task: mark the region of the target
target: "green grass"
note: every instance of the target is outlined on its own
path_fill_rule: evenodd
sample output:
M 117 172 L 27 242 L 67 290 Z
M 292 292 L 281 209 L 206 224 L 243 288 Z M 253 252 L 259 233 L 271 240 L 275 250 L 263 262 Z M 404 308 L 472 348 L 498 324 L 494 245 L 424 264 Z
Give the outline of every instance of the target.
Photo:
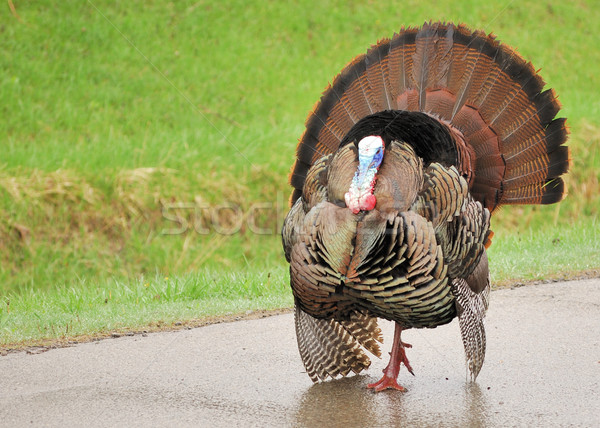
M 571 195 L 557 207 L 506 207 L 492 220 L 496 235 L 490 256 L 495 281 L 527 280 L 574 270 L 599 268 L 597 219 L 600 213 L 600 53 L 598 49 L 600 10 L 592 0 L 573 3 L 548 1 L 498 2 L 448 0 L 388 2 L 304 1 L 295 3 L 230 0 L 221 2 L 188 1 L 40 2 L 14 2 L 18 18 L 6 7 L 0 13 L 0 133 L 3 137 L 0 158 L 0 301 L 11 300 L 0 316 L 0 342 L 63 334 L 69 324 L 69 333 L 98 331 L 116 325 L 141 325 L 158 317 L 172 320 L 203 315 L 202 309 L 219 300 L 214 313 L 231 310 L 221 297 L 193 292 L 211 274 L 228 281 L 249 285 L 247 296 L 258 295 L 249 284 L 262 281 L 260 272 L 272 272 L 276 284 L 285 282 L 285 266 L 278 234 L 290 189 L 286 181 L 306 115 L 325 87 L 347 62 L 382 37 L 390 36 L 403 25 L 420 25 L 429 19 L 462 22 L 495 34 L 533 63 L 559 95 L 571 130 L 572 172 L 567 179 Z M 143 278 L 163 278 L 167 276 L 185 282 L 191 300 L 136 300 Z M 63 299 L 82 300 L 74 316 L 62 310 Z M 96 304 L 105 291 L 122 297 L 120 303 Z M 289 306 L 288 293 L 271 293 Z M 553 242 L 558 231 L 566 237 Z
M 209 318 L 218 315 L 244 314 L 249 311 L 284 308 L 292 306 L 292 297 L 287 284 L 287 273 L 279 267 L 271 272 L 229 273 L 206 272 L 175 277 L 163 277 L 157 276 L 129 281 L 114 280 L 101 283 L 83 281 L 74 286 L 62 285 L 56 286 L 51 293 L 32 288 L 4 296 L 0 301 L 0 345 L 13 345 L 47 339 L 56 339 L 107 332 L 139 330 L 193 320 Z
M 3 145 L 2 163 L 9 169 L 20 166 L 48 171 L 65 168 L 97 174 L 109 167 L 118 169 L 150 166 L 182 169 L 189 173 L 203 167 L 231 165 L 238 167 L 265 166 L 285 174 L 302 126 L 302 121 L 328 81 L 353 57 L 382 37 L 391 35 L 403 25 L 419 25 L 431 18 L 465 22 L 498 34 L 501 40 L 516 47 L 539 68 L 550 85 L 560 94 L 566 116 L 572 118 L 572 127 L 585 117 L 596 123 L 600 113 L 600 102 L 595 95 L 600 81 L 595 68 L 600 61 L 600 52 L 592 48 L 600 35 L 595 25 L 600 13 L 593 0 L 574 5 L 535 1 L 511 2 L 506 6 L 483 1 L 387 2 L 303 1 L 293 5 L 277 2 L 229 0 L 221 2 L 63 2 L 57 7 L 51 2 L 20 2 L 16 5 L 22 23 L 4 10 L 1 45 L 3 52 L 0 99 L 3 117 L 0 132 L 8 137 Z
M 518 282 L 524 283 L 549 279 L 569 279 L 585 272 L 597 276 L 600 272 L 600 223 L 594 219 L 578 223 L 572 227 L 562 228 L 541 227 L 537 229 L 525 229 L 522 233 L 506 235 L 495 235 L 492 246 L 488 250 L 492 283 L 496 285 L 507 285 Z

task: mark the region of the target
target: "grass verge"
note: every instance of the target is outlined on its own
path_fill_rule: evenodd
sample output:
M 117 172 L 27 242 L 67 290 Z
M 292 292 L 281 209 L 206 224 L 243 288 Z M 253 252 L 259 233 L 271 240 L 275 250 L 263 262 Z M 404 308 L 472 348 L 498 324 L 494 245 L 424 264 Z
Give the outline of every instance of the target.
M 595 218 L 579 222 L 571 227 L 555 227 L 547 226 L 530 229 L 525 229 L 517 233 L 507 233 L 502 231 L 494 236 L 493 243 L 488 252 L 492 282 L 495 286 L 504 286 L 520 283 L 559 279 L 570 279 L 582 274 L 595 277 L 600 276 L 600 223 Z
M 84 281 L 74 286 L 59 286 L 50 291 L 42 291 L 32 288 L 2 297 L 0 304 L 0 347 L 8 348 L 37 343 L 46 339 L 55 340 L 100 334 L 104 332 L 123 332 L 135 330 L 152 330 L 177 323 L 189 323 L 195 320 L 201 321 L 213 318 L 243 315 L 250 311 L 259 311 L 288 308 L 292 305 L 292 298 L 287 281 L 287 276 L 282 268 L 271 272 L 233 273 L 228 274 L 209 272 L 172 277 L 157 276 L 130 281 L 113 280 L 102 283 L 89 284 Z

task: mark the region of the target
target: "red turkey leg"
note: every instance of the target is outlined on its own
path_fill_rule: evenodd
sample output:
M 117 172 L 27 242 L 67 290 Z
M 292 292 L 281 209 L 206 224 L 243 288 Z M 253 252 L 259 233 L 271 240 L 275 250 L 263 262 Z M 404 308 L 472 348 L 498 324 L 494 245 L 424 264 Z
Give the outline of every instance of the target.
M 384 375 L 378 382 L 367 385 L 367 388 L 374 389 L 375 392 L 379 392 L 389 388 L 404 391 L 405 388 L 397 384 L 397 377 L 399 373 L 401 364 L 404 363 L 410 373 L 414 375 L 412 368 L 405 354 L 405 348 L 411 348 L 412 345 L 402 342 L 401 337 L 402 328 L 397 322 L 395 325 L 394 339 L 389 363 L 383 371 Z

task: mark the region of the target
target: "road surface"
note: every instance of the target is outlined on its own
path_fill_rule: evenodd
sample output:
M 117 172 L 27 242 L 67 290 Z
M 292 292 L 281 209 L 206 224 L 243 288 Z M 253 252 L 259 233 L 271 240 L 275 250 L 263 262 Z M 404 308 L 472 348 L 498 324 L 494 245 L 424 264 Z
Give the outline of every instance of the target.
M 260 319 L 213 325 L 194 329 L 104 340 L 32 355 L 22 352 L 0 357 L 0 426 L 94 427 L 111 426 L 209 426 L 222 427 L 245 426 L 321 426 L 344 427 L 393 426 L 477 426 L 494 427 L 517 426 L 600 426 L 600 278 L 573 282 L 544 284 L 494 291 L 487 319 L 488 349 L 485 363 L 476 383 L 468 382 L 457 322 L 432 330 L 412 330 L 403 334 L 403 339 L 414 346 L 407 352 L 416 376 L 401 369 L 399 383 L 407 388 L 407 392 L 388 391 L 376 394 L 366 389 L 365 384 L 376 381 L 387 361 L 375 358 L 366 375 L 313 385 L 305 373 L 297 351 L 291 314 Z M 393 331 L 392 324 L 383 324 L 386 341 L 383 351 L 387 357 Z

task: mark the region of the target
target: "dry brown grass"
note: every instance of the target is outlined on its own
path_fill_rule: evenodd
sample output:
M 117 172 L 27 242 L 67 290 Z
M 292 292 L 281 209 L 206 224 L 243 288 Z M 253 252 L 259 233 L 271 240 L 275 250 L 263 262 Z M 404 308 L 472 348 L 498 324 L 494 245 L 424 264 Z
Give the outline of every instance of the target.
M 231 171 L 199 171 L 191 179 L 174 170 L 163 168 L 141 168 L 121 171 L 102 177 L 83 177 L 71 170 L 44 172 L 39 170 L 25 171 L 9 174 L 0 170 L 0 258 L 8 289 L 37 279 L 40 264 L 48 263 L 50 273 L 54 269 L 59 282 L 72 273 L 57 259 L 72 257 L 92 274 L 101 273 L 110 276 L 135 275 L 158 268 L 169 272 L 188 271 L 205 266 L 215 254 L 234 241 L 241 251 L 249 253 L 253 250 L 253 234 L 259 229 L 275 235 L 284 213 L 287 195 L 283 196 L 284 180 L 265 168 L 254 167 L 240 173 Z M 180 228 L 185 225 L 183 233 L 168 237 L 168 249 L 156 239 L 167 230 Z M 227 257 L 222 255 L 218 258 L 227 265 Z M 43 259 L 48 251 L 53 260 Z M 166 220 L 166 214 L 177 221 Z

